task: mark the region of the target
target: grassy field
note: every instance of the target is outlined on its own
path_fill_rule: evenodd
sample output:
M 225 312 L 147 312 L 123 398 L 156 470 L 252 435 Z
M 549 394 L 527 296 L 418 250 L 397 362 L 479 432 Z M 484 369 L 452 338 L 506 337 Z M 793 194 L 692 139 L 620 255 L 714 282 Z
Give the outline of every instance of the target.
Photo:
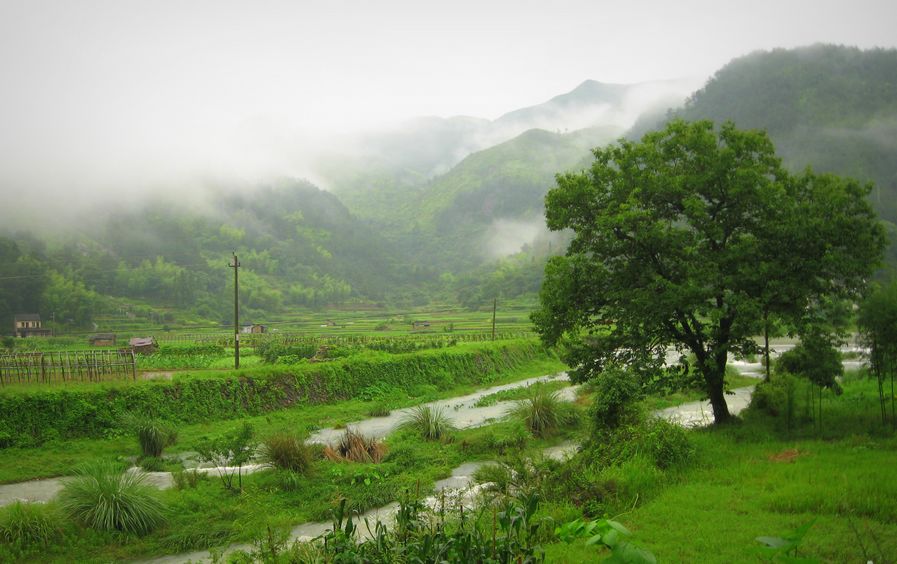
M 727 427 L 690 431 L 696 454 L 693 464 L 646 479 L 637 497 L 623 497 L 606 507 L 632 530 L 638 543 L 652 551 L 660 562 L 765 562 L 776 556 L 756 541 L 757 536 L 786 537 L 804 525 L 810 525 L 795 553 L 813 562 L 897 562 L 897 437 L 879 422 L 877 394 L 873 380 L 846 381 L 844 395 L 825 399 L 821 430 L 803 416 L 801 423 L 788 431 L 781 420 L 751 409 L 739 422 Z M 598 561 L 600 553 L 591 547 L 556 544 L 548 545 L 549 560 L 557 562 Z
M 348 304 L 341 307 L 331 307 L 325 310 L 304 310 L 273 315 L 264 319 L 244 319 L 240 322 L 264 324 L 271 332 L 284 332 L 318 336 L 359 335 L 376 335 L 383 336 L 453 332 L 458 333 L 483 333 L 492 331 L 492 306 L 476 310 L 438 304 L 420 308 L 398 309 L 369 304 Z M 58 330 L 60 337 L 53 339 L 30 339 L 34 341 L 59 342 L 66 346 L 87 347 L 89 336 L 95 333 L 116 333 L 120 345 L 133 336 L 154 336 L 161 341 L 189 341 L 195 336 L 222 335 L 233 334 L 233 327 L 207 321 L 191 320 L 186 323 L 166 323 L 108 315 L 98 317 L 95 321 L 98 327 L 95 331 L 75 330 Z M 532 331 L 529 315 L 535 306 L 532 300 L 514 300 L 498 304 L 496 315 L 496 332 Z M 427 326 L 414 326 L 414 322 L 427 322 Z

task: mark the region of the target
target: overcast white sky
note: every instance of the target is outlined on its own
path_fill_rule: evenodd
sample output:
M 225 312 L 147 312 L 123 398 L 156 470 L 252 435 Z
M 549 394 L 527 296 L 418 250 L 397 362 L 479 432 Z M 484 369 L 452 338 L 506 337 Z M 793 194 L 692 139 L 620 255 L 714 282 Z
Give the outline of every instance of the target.
M 897 3 L 893 0 L 824 0 L 530 1 L 526 0 L 376 1 L 178 1 L 0 0 L 0 194 L 57 189 L 64 183 L 81 191 L 105 184 L 119 188 L 138 169 L 149 183 L 172 181 L 186 172 L 224 173 L 244 156 L 251 163 L 242 171 L 248 174 L 276 166 L 301 147 L 310 151 L 324 132 L 343 131 L 418 115 L 471 115 L 492 118 L 515 108 L 542 102 L 588 79 L 623 83 L 682 77 L 707 77 L 732 58 L 754 50 L 828 42 L 868 47 L 897 45 Z

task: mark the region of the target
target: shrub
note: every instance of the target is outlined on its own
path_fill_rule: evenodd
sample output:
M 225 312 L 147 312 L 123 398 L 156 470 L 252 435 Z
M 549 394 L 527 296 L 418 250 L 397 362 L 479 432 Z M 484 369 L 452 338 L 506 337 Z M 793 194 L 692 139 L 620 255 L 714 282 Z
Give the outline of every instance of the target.
M 279 432 L 269 436 L 262 442 L 261 455 L 262 461 L 277 468 L 298 473 L 305 473 L 310 469 L 313 459 L 311 450 L 304 442 L 304 438 L 289 432 Z
M 688 438 L 687 432 L 680 426 L 661 418 L 652 417 L 644 423 L 643 443 L 658 468 L 664 469 L 687 463 L 693 457 L 695 450 Z
M 165 508 L 158 496 L 158 490 L 145 484 L 146 474 L 139 471 L 125 471 L 120 466 L 104 461 L 100 461 L 80 466 L 75 477 L 67 481 L 59 495 L 61 507 L 68 515 L 89 527 L 99 530 L 141 534 L 145 534 L 163 523 Z
M 0 509 L 0 541 L 22 550 L 38 546 L 46 546 L 62 537 L 62 522 L 54 506 L 35 503 L 23 503 L 18 501 Z
M 372 437 L 368 437 L 357 431 L 348 428 L 341 437 L 335 447 L 326 446 L 323 453 L 327 459 L 335 461 L 342 461 L 376 463 L 380 463 L 386 453 L 386 447 L 382 442 Z
M 149 419 L 137 423 L 137 437 L 141 450 L 142 456 L 157 458 L 161 456 L 164 449 L 165 448 L 174 444 L 177 438 L 177 431 L 169 424 L 157 419 Z
M 595 423 L 599 428 L 616 428 L 626 420 L 638 415 L 637 401 L 641 398 L 640 388 L 635 376 L 630 372 L 618 367 L 608 367 L 594 380 L 593 385 L 595 390 L 592 416 Z
M 551 435 L 563 426 L 574 421 L 571 409 L 560 400 L 557 392 L 549 392 L 542 389 L 532 388 L 527 398 L 518 402 L 516 407 L 512 409 L 512 413 L 523 420 L 528 430 L 536 437 L 545 437 Z
M 637 456 L 648 456 L 657 468 L 663 469 L 688 462 L 694 454 L 694 448 L 690 442 L 686 430 L 661 418 L 652 417 L 599 433 L 592 441 L 588 450 L 594 462 L 602 466 L 619 465 Z
M 238 479 L 238 487 L 242 492 L 242 466 L 251 460 L 255 452 L 256 443 L 254 437 L 254 429 L 250 423 L 244 422 L 241 426 L 219 437 L 210 439 L 206 438 L 196 445 L 196 449 L 201 461 L 214 464 L 218 469 L 219 474 L 226 489 L 233 489 L 233 478 L 235 474 Z
M 454 428 L 451 424 L 448 416 L 442 407 L 438 406 L 433 407 L 420 405 L 415 407 L 411 411 L 403 420 L 401 426 L 402 428 L 414 430 L 419 436 L 426 440 L 440 440 L 445 439 Z

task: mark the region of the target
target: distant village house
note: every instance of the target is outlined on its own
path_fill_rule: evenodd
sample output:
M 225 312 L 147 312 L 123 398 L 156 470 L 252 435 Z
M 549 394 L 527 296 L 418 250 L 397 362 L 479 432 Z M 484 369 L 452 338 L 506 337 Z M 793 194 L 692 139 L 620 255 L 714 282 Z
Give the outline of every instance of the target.
M 158 345 L 153 337 L 149 337 L 145 338 L 131 338 L 129 341 L 129 345 L 132 351 L 137 354 L 152 354 L 158 349 Z
M 14 316 L 14 336 L 20 338 L 35 336 L 46 337 L 52 335 L 52 330 L 41 327 L 41 319 L 39 314 L 18 314 Z
M 89 341 L 90 345 L 95 346 L 114 346 L 116 343 L 116 335 L 109 333 L 100 333 L 94 335 L 90 337 Z
M 422 329 L 429 328 L 430 326 L 430 322 L 428 321 L 413 321 L 412 324 L 412 329 Z
M 267 328 L 265 325 L 257 324 L 249 324 L 241 327 L 241 333 L 252 334 L 259 334 L 267 332 Z

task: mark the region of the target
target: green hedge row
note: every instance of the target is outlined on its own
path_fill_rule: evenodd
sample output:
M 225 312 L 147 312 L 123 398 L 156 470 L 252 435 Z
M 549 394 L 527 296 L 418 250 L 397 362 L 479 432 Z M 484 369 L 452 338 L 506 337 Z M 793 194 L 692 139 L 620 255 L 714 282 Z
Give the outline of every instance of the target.
M 548 358 L 550 354 L 535 339 L 492 343 L 398 355 L 373 352 L 328 363 L 260 368 L 229 373 L 185 375 L 170 381 L 151 381 L 126 385 L 100 384 L 90 387 L 43 389 L 0 395 L 0 447 L 37 445 L 52 439 L 113 436 L 123 431 L 124 421 L 131 414 L 149 415 L 176 422 L 191 423 L 256 415 L 304 403 L 326 403 L 353 398 L 370 385 L 380 383 L 402 388 L 425 384 L 445 389 L 461 384 L 487 384 L 499 374 L 512 370 L 532 360 Z

